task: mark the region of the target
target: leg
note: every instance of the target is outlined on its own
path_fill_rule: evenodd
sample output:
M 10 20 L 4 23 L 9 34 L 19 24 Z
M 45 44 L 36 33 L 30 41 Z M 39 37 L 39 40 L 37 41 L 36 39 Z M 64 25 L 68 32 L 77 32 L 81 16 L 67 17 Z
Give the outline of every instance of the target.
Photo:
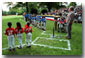
M 34 18 L 34 27 L 36 24 L 36 22 Z
M 59 32 L 61 32 L 61 24 L 59 22 Z
M 15 51 L 15 44 L 14 35 L 12 35 L 11 38 L 12 45 L 13 47 L 13 51 Z
M 44 29 L 44 22 L 42 22 L 42 29 Z
M 22 34 L 20 37 L 20 46 L 22 49 Z
M 39 22 L 39 28 L 41 28 L 41 22 Z
M 27 23 L 28 19 L 28 18 L 26 17 L 25 19 Z
M 59 25 L 58 23 L 57 27 L 58 33 L 59 31 Z
M 28 35 L 26 33 L 26 38 L 25 39 L 27 46 L 29 46 L 28 41 Z
M 60 34 L 62 31 L 62 24 L 60 24 Z
M 39 29 L 39 21 L 37 21 L 37 26 Z
M 42 23 L 44 24 L 44 30 L 46 30 L 46 22 Z
M 12 40 L 12 45 L 14 49 L 15 47 L 15 43 L 14 34 L 11 38 Z
M 70 40 L 71 38 L 71 25 L 70 24 L 68 25 L 67 36 Z
M 38 22 L 38 25 L 37 25 L 39 29 L 39 20 Z
M 8 43 L 9 51 L 11 51 L 11 37 L 9 36 L 6 38 L 8 39 Z
M 72 24 L 70 24 L 69 27 L 69 37 L 71 40 L 71 29 L 72 31 L 71 27 L 72 29 Z
M 22 34 L 17 34 L 19 45 L 20 43 L 20 47 L 18 48 L 22 48 Z
M 41 20 L 41 30 L 43 27 L 43 25 L 42 27 L 43 23 Z
M 28 33 L 29 41 L 29 45 L 31 45 L 32 38 L 32 34 L 30 33 Z

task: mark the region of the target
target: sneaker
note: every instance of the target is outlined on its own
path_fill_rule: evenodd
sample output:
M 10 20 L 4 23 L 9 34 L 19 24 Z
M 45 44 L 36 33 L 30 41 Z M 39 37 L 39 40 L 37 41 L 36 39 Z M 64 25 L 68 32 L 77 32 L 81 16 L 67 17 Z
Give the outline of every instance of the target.
M 67 36 L 64 38 L 68 39 L 72 39 L 67 37 Z
M 46 29 L 42 28 L 42 30 L 46 31 Z
M 46 31 L 46 29 L 42 29 L 45 31 Z
M 21 45 L 20 47 L 16 47 L 19 49 L 22 49 Z
M 12 51 L 10 48 L 9 51 Z
M 13 48 L 13 51 L 15 51 L 15 48 Z
M 31 46 L 32 45 L 28 46 L 25 48 L 30 48 Z

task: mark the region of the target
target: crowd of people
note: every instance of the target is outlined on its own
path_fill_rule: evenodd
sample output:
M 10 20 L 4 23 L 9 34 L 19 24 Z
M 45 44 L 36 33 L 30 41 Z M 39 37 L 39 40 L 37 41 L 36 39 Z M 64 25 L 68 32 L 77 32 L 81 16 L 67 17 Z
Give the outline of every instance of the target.
M 24 14 L 24 19 L 27 23 L 28 20 L 32 25 L 45 31 L 46 29 L 46 20 L 45 16 L 38 15 L 34 14 L 28 14 L 24 13 L 23 16 Z

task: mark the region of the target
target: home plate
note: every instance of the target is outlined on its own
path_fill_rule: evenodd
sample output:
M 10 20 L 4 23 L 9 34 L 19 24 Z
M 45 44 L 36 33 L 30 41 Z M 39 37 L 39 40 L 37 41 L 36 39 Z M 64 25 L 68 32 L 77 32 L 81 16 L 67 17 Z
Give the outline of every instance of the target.
M 32 45 L 34 45 L 46 47 L 56 49 L 60 49 L 67 50 L 71 50 L 70 43 L 70 41 L 69 40 L 61 39 L 55 39 L 42 37 L 37 37 L 32 43 Z

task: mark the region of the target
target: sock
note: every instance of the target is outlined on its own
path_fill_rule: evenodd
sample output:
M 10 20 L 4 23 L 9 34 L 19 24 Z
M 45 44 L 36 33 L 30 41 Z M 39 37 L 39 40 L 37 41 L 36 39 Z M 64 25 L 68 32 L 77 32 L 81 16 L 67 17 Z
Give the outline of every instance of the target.
M 27 44 L 27 46 L 29 46 L 28 42 L 26 42 Z
M 8 48 L 11 49 L 11 47 Z

